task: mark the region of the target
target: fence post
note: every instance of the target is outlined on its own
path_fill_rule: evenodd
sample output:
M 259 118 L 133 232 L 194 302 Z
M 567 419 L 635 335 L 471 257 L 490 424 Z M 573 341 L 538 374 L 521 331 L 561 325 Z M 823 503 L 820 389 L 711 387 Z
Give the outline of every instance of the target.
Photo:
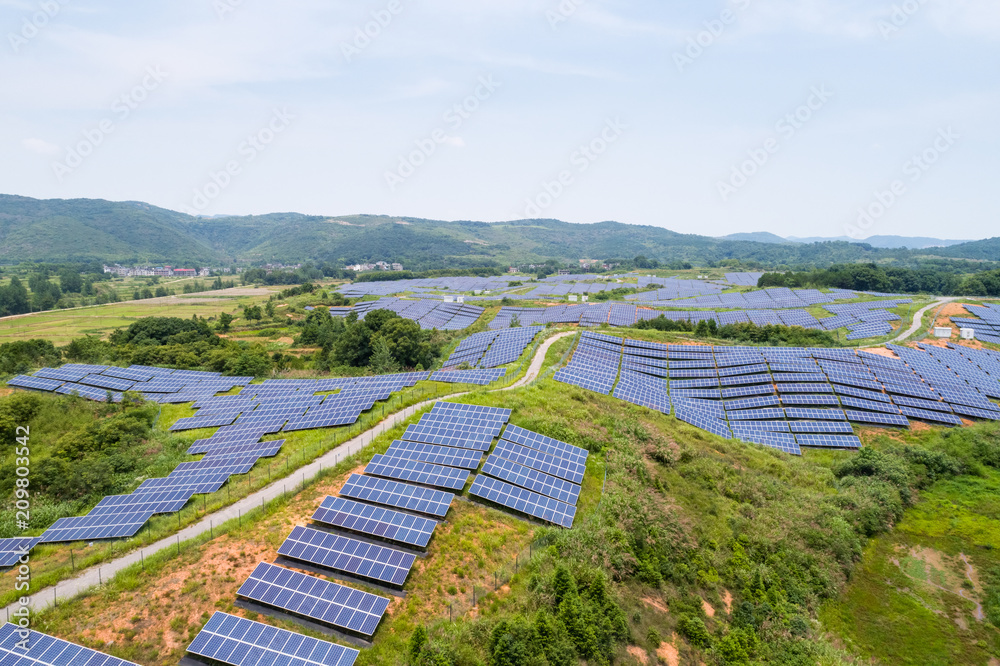
M 71 563 L 72 571 L 75 572 L 75 560 L 72 549 L 70 551 L 71 559 Z

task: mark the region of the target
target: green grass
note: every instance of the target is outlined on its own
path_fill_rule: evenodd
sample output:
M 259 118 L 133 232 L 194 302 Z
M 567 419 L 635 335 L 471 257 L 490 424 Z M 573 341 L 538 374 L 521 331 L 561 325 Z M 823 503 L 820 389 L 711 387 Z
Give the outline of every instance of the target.
M 893 532 L 875 539 L 868 545 L 856 574 L 840 596 L 824 605 L 819 616 L 825 628 L 864 657 L 883 663 L 927 666 L 951 664 L 986 664 L 991 657 L 1000 657 L 1000 631 L 988 622 L 974 619 L 975 604 L 933 585 L 962 579 L 963 566 L 957 558 L 963 553 L 979 573 L 1000 565 L 1000 473 L 990 470 L 981 477 L 962 477 L 939 482 L 924 492 Z M 945 567 L 932 566 L 908 553 L 930 548 L 943 556 Z M 972 592 L 982 598 L 981 588 Z

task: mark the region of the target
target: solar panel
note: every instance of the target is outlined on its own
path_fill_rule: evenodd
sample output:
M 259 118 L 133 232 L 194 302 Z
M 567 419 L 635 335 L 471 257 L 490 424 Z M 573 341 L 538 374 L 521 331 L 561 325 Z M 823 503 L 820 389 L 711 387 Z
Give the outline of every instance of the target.
M 491 418 L 496 418 L 505 422 L 509 420 L 511 413 L 510 409 L 438 401 L 431 410 L 431 414 L 444 413 L 448 413 L 466 417 Z
M 327 496 L 311 518 L 315 521 L 367 535 L 423 548 L 427 546 L 437 524 L 437 521 L 389 509 L 365 504 L 341 497 Z
M 471 495 L 553 524 L 571 529 L 576 510 L 576 507 L 488 476 L 480 474 L 475 479 L 469 491 Z
M 799 445 L 805 447 L 837 448 L 846 449 L 856 449 L 861 448 L 861 443 L 858 437 L 851 435 L 819 435 L 801 434 L 796 436 Z
M 675 415 L 677 419 L 694 426 L 727 439 L 732 438 L 732 433 L 727 423 L 709 413 L 686 408 L 677 407 Z
M 105 376 L 129 380 L 136 382 L 145 382 L 153 379 L 155 375 L 148 372 L 132 368 L 128 368 L 108 367 L 100 373 Z
M 948 404 L 937 400 L 929 400 L 916 398 L 912 398 L 897 395 L 893 397 L 893 402 L 898 405 L 912 407 L 920 409 L 939 411 L 949 413 L 952 411 Z
M 741 433 L 734 431 L 734 434 L 741 440 L 758 444 L 794 455 L 801 455 L 801 450 L 793 435 L 783 432 L 768 432 L 762 431 Z
M 789 424 L 790 432 L 795 433 L 828 434 L 853 434 L 853 429 L 850 424 L 844 421 L 791 421 Z
M 0 568 L 7 568 L 16 565 L 21 557 L 29 553 L 32 548 L 40 542 L 40 537 L 16 537 L 0 539 Z
M 458 491 L 462 490 L 470 474 L 468 470 L 442 466 L 403 458 L 396 458 L 383 455 L 375 455 L 365 469 L 365 474 L 401 480 L 424 485 L 449 489 Z
M 419 423 L 425 425 L 442 425 L 449 424 L 455 426 L 467 427 L 474 432 L 489 434 L 495 438 L 500 432 L 507 421 L 496 417 L 461 416 L 455 413 L 429 412 L 422 416 Z
M 149 511 L 155 514 L 173 513 L 181 510 L 194 493 L 186 490 L 168 490 L 163 492 L 124 495 L 106 496 L 87 514 L 87 516 Z
M 573 461 L 584 465 L 589 455 L 587 450 L 526 429 L 512 424 L 507 426 L 502 435 L 503 439 L 555 456 Z
M 395 440 L 385 453 L 388 457 L 404 458 L 446 466 L 472 470 L 477 469 L 482 462 L 483 452 L 470 449 L 464 449 L 407 441 Z
M 952 414 L 937 411 L 925 410 L 909 407 L 901 406 L 900 410 L 902 414 L 908 417 L 920 420 L 953 425 L 963 425 L 961 418 Z
M 495 455 L 491 455 L 484 465 L 482 473 L 572 505 L 576 505 L 580 491 L 580 486 L 560 478 L 549 475 L 539 471 L 499 457 Z
M 54 391 L 66 383 L 61 380 L 48 379 L 24 375 L 19 375 L 7 381 L 7 385 L 12 387 L 50 392 Z
M 301 430 L 332 427 L 350 425 L 356 422 L 365 409 L 360 406 L 337 409 L 311 410 L 304 415 L 290 418 L 283 428 L 285 432 Z
M 135 383 L 134 381 L 122 379 L 95 374 L 91 374 L 82 378 L 79 382 L 81 384 L 112 390 L 119 391 L 129 390 Z
M 777 408 L 766 408 L 762 409 L 738 410 L 726 412 L 732 426 L 742 420 L 756 420 L 779 419 L 784 419 L 785 415 L 784 410 Z
M 578 485 L 582 483 L 585 471 L 585 463 L 556 456 L 518 444 L 501 440 L 493 451 L 493 455 L 572 482 Z
M 415 555 L 379 545 L 302 526 L 296 526 L 277 551 L 280 555 L 380 583 L 399 587 L 403 586 L 415 560 Z
M 785 411 L 788 418 L 793 419 L 824 420 L 846 420 L 843 411 L 839 409 L 826 409 L 796 408 L 786 407 Z
M 23 639 L 20 633 L 23 629 L 12 623 L 5 623 L 0 628 L 0 662 L 7 666 L 139 666 L 135 663 L 107 655 L 34 630 L 23 630 L 28 632 Z M 18 646 L 23 641 L 27 648 Z M 345 663 L 339 666 L 349 666 Z
M 454 497 L 453 494 L 390 480 L 352 474 L 339 492 L 339 495 L 383 505 L 439 517 L 445 516 Z
M 187 653 L 232 666 L 352 666 L 359 655 L 357 650 L 345 647 L 221 612 L 215 612 L 187 649 Z M 321 606 L 317 599 L 316 605 Z
M 40 543 L 48 543 L 97 540 L 115 538 L 132 537 L 154 515 L 154 511 L 148 510 L 139 511 L 60 518 L 41 535 Z
M 839 406 L 840 403 L 835 395 L 819 395 L 797 394 L 785 394 L 781 396 L 782 404 L 786 406 L 791 405 L 812 405 Z
M 986 420 L 1000 420 L 1000 410 L 992 409 L 983 409 L 960 404 L 952 404 L 952 410 L 957 414 L 964 416 L 978 418 Z
M 489 449 L 493 438 L 487 433 L 480 433 L 470 432 L 462 426 L 429 424 L 423 425 L 417 423 L 407 427 L 402 439 L 412 441 L 485 451 Z
M 845 413 L 848 420 L 852 422 L 891 426 L 909 427 L 909 422 L 907 418 L 899 414 L 893 413 L 864 412 L 860 411 L 846 410 Z
M 727 401 L 725 404 L 726 411 L 745 409 L 757 409 L 767 407 L 773 407 L 780 406 L 780 399 L 776 396 L 766 396 L 762 397 L 753 397 Z

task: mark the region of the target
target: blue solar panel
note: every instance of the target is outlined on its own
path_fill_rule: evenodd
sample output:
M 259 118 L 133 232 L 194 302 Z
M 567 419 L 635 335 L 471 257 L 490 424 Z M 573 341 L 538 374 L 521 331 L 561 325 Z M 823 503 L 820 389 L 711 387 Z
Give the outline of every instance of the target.
M 357 650 L 341 646 L 221 612 L 216 612 L 187 648 L 187 653 L 232 666 L 352 666 L 359 655 Z
M 879 425 L 909 427 L 909 422 L 907 418 L 899 414 L 895 414 L 846 410 L 845 413 L 849 421 L 854 422 Z
M 371 536 L 422 548 L 426 547 L 437 525 L 436 521 L 390 509 L 364 504 L 341 497 L 327 496 L 311 518 L 315 521 Z
M 339 492 L 340 495 L 363 501 L 439 517 L 445 516 L 454 497 L 453 493 L 449 493 L 390 480 L 352 474 Z
M 64 384 L 64 380 L 49 379 L 25 375 L 19 375 L 7 381 L 7 385 L 12 387 L 49 392 L 54 391 Z
M 335 627 L 366 636 L 374 633 L 389 603 L 388 599 L 261 561 L 237 592 L 237 596 L 264 604 Z
M 33 547 L 40 541 L 40 537 L 16 537 L 0 539 L 0 568 L 6 568 L 14 566 L 22 556 L 28 554 Z
M 725 404 L 726 411 L 745 409 L 757 409 L 767 407 L 773 407 L 780 406 L 780 399 L 776 396 L 766 396 L 762 397 L 753 397 L 727 401 Z
M 137 666 L 135 663 L 92 650 L 34 630 L 27 630 L 24 637 L 20 636 L 21 628 L 12 623 L 5 623 L 0 628 L 0 662 L 6 666 Z M 349 666 L 345 663 L 339 666 Z
M 801 408 L 794 408 L 786 407 L 785 411 L 788 418 L 793 419 L 824 420 L 847 420 L 842 410 L 838 409 L 823 409 Z
M 407 427 L 402 439 L 412 441 L 485 451 L 489 449 L 493 438 L 489 433 L 471 432 L 463 426 L 452 425 L 448 424 L 440 425 L 433 423 L 422 425 L 418 423 Z
M 496 456 L 492 455 L 484 465 L 482 473 L 572 505 L 576 505 L 581 487 L 565 480 Z
M 578 485 L 582 483 L 585 471 L 585 463 L 559 456 L 553 455 L 515 443 L 501 440 L 493 451 L 493 455 L 566 480 Z
M 861 448 L 861 443 L 858 437 L 851 435 L 819 435 L 801 434 L 796 436 L 798 444 L 803 447 L 818 447 L 827 448 L 856 449 Z
M 504 422 L 509 420 L 511 413 L 510 409 L 446 402 L 437 402 L 432 409 L 431 413 L 436 414 L 440 413 L 453 414 L 458 416 L 467 417 L 498 419 Z
M 422 485 L 444 488 L 457 491 L 462 490 L 470 474 L 468 470 L 436 465 L 403 458 L 394 458 L 383 455 L 375 455 L 365 469 L 365 474 L 415 483 Z
M 963 425 L 961 418 L 952 414 L 936 411 L 919 409 L 905 406 L 901 406 L 900 409 L 903 415 L 914 419 L 939 423 L 954 425 Z
M 482 462 L 483 452 L 477 450 L 465 449 L 406 441 L 395 440 L 384 455 L 391 457 L 411 459 L 441 465 L 471 470 L 476 470 Z
M 48 543 L 95 540 L 128 537 L 132 536 L 154 515 L 154 511 L 148 510 L 121 513 L 101 514 L 76 517 L 60 518 L 41 535 L 41 543 Z
M 742 433 L 733 431 L 740 440 L 758 444 L 794 455 L 801 455 L 801 451 L 796 441 L 794 436 L 788 433 L 780 432 L 751 431 Z
M 732 433 L 727 423 L 709 413 L 692 409 L 677 407 L 675 415 L 677 419 L 694 426 L 727 439 L 732 438 Z
M 891 403 L 858 399 L 846 396 L 842 396 L 840 399 L 842 405 L 846 407 L 853 407 L 858 409 L 884 413 L 893 414 L 899 414 L 899 408 Z
M 791 421 L 789 425 L 791 433 L 833 434 L 853 434 L 853 429 L 851 425 L 844 421 Z
M 470 495 L 475 496 L 538 519 L 568 528 L 572 527 L 576 507 L 482 474 L 476 477 L 470 489 Z
M 545 453 L 585 465 L 589 454 L 587 450 L 526 429 L 512 424 L 503 431 L 502 439 L 532 448 Z
M 787 394 L 781 395 L 782 404 L 786 406 L 792 405 L 839 406 L 840 403 L 835 395 Z
M 415 560 L 415 555 L 379 545 L 302 526 L 296 526 L 277 551 L 280 555 L 365 579 L 398 587 L 403 586 Z
M 783 409 L 777 408 L 766 408 L 762 409 L 738 410 L 726 412 L 727 416 L 731 423 L 747 420 L 785 419 L 785 414 Z

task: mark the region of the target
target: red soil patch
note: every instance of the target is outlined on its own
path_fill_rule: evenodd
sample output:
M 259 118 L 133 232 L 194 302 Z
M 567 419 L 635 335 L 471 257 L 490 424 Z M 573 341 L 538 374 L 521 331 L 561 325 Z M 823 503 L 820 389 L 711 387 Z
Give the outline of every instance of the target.
M 727 614 L 730 614 L 732 609 L 732 604 L 733 598 L 731 592 L 727 590 L 723 591 L 722 601 L 724 605 Z
M 628 646 L 627 651 L 636 661 L 643 665 L 648 664 L 648 656 L 645 650 L 640 647 L 636 646 Z
M 662 602 L 651 597 L 642 597 L 642 601 L 647 605 L 663 613 L 669 613 L 668 609 Z
M 702 608 L 706 616 L 710 618 L 714 618 L 716 612 L 713 606 L 710 605 L 706 600 L 702 599 Z
M 674 644 L 677 640 L 676 633 L 672 638 L 673 643 L 662 642 L 657 650 L 657 656 L 668 666 L 679 666 L 680 662 L 680 657 L 678 649 Z
M 898 358 L 895 353 L 888 349 L 884 347 L 873 347 L 875 348 L 865 349 L 860 353 L 868 353 L 872 354 L 891 358 L 896 359 Z

